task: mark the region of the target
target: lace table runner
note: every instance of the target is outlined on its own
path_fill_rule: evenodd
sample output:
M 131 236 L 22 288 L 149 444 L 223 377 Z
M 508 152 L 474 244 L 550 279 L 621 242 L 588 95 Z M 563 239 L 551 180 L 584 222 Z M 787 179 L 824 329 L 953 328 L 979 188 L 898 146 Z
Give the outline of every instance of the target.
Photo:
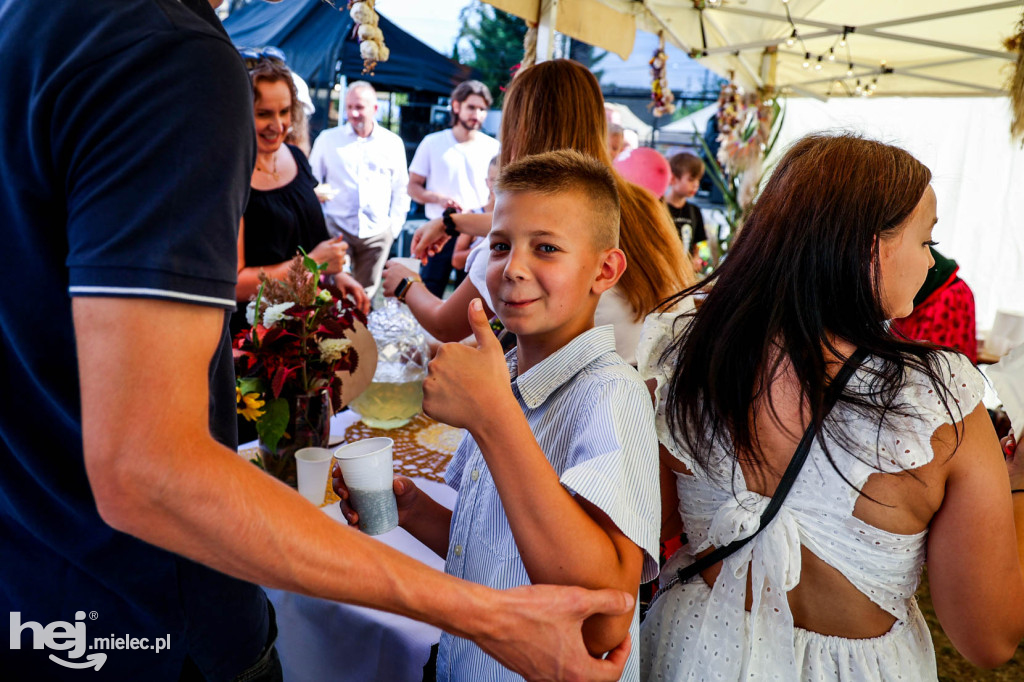
M 375 437 L 388 437 L 394 440 L 393 458 L 395 474 L 412 478 L 424 478 L 443 483 L 445 470 L 465 431 L 433 420 L 421 413 L 403 427 L 389 430 L 376 429 L 357 421 L 349 425 L 344 432 L 345 443 Z M 338 502 L 339 498 L 332 491 L 330 478 L 327 479 L 324 506 Z M 240 449 L 240 454 L 251 460 L 260 452 L 256 446 Z

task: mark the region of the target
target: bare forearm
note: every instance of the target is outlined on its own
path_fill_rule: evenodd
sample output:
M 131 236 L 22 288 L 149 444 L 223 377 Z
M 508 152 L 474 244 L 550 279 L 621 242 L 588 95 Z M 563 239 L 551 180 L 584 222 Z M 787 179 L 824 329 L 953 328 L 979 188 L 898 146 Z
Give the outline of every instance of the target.
M 462 234 L 477 237 L 487 236 L 491 229 L 493 213 L 460 213 L 452 216 L 454 222 L 458 231 Z
M 449 542 L 452 511 L 437 502 L 433 498 L 421 492 L 414 511 L 401 521 L 401 526 L 408 532 L 442 558 L 447 556 Z
M 156 472 L 132 465 L 117 467 L 117 485 L 96 490 L 104 518 L 118 529 L 242 579 L 271 587 L 389 611 L 421 620 L 456 633 L 469 621 L 463 615 L 465 600 L 487 602 L 487 592 L 471 590 L 467 584 L 431 569 L 351 528 L 335 522 L 291 490 L 211 440 L 189 447 L 194 456 L 166 457 Z
M 239 271 L 236 286 L 236 300 L 242 302 L 250 300 L 258 291 L 260 284 L 260 271 L 265 272 L 268 278 L 275 279 L 285 279 L 290 261 L 280 263 L 262 266 L 245 267 Z
M 519 419 L 505 419 L 506 429 L 487 428 L 489 435 L 474 434 L 487 462 L 502 500 L 530 500 L 529 504 L 505 504 L 505 510 L 523 562 L 532 583 L 575 585 L 591 588 L 613 587 L 635 595 L 638 588 L 642 559 L 639 549 L 627 541 L 619 546 L 581 505 L 590 503 L 574 499 L 561 484 L 556 473 L 535 441 L 526 421 L 515 409 Z M 632 616 L 625 614 L 617 616 L 594 615 L 584 623 L 582 632 L 587 649 L 595 654 L 616 646 L 625 638 Z M 509 457 L 508 443 L 516 443 L 516 457 Z M 493 413 L 507 415 L 513 414 L 496 409 Z
M 616 547 L 607 534 L 560 483 L 559 478 L 534 438 L 525 419 L 510 394 L 511 410 L 497 406 L 492 413 L 502 417 L 489 422 L 484 434 L 475 429 L 473 434 L 484 455 L 502 500 L 530 500 L 529 504 L 507 504 L 505 510 L 525 566 L 533 583 L 570 584 L 593 588 L 614 587 L 628 591 L 635 590 L 640 575 L 627 575 Z M 514 457 L 510 452 L 510 446 L 515 448 Z
M 448 201 L 448 197 L 442 195 L 436 192 L 426 189 L 424 185 L 411 182 L 408 186 L 408 194 L 411 199 L 421 204 L 443 204 Z
M 442 342 L 457 342 L 468 336 L 472 331 L 466 317 L 466 313 L 470 300 L 478 295 L 475 287 L 468 280 L 464 280 L 448 299 L 441 300 L 435 296 L 421 283 L 413 284 L 406 295 L 405 301 L 418 321 L 429 333 Z
M 1023 573 L 1024 571 L 1024 493 L 1014 493 L 1012 496 L 1013 500 L 1014 518 L 1018 555 L 1020 566 Z
M 440 574 L 330 519 L 294 491 L 271 478 L 210 437 L 208 366 L 221 337 L 224 315 L 221 309 L 142 299 L 75 298 L 73 308 L 81 392 L 81 417 L 86 471 L 99 513 L 112 527 L 236 577 L 266 585 L 392 611 L 430 622 L 455 632 L 457 618 L 466 616 L 466 599 L 491 609 L 497 596 Z

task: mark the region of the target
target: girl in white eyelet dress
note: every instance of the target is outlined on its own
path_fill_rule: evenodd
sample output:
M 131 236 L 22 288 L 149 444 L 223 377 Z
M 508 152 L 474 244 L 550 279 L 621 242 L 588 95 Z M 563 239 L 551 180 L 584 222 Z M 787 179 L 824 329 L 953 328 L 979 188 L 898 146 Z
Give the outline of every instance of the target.
M 947 351 L 916 351 L 931 360 L 926 371 L 909 362 L 901 369 L 902 385 L 885 400 L 840 401 L 829 415 L 824 434 L 829 456 L 816 441 L 781 509 L 764 531 L 720 564 L 717 577 L 696 576 L 683 585 L 675 581 L 676 570 L 693 562 L 695 555 L 754 533 L 775 485 L 768 486 L 764 495 L 749 489 L 734 449 L 717 440 L 679 436 L 679 417 L 694 417 L 716 408 L 715 400 L 692 400 L 672 424 L 672 390 L 688 384 L 671 383 L 687 353 L 698 353 L 719 382 L 730 353 L 754 352 L 763 359 L 784 344 L 764 343 L 763 338 L 796 338 L 783 312 L 774 322 L 770 301 L 745 307 L 746 299 L 787 295 L 768 291 L 749 272 L 771 271 L 764 253 L 792 253 L 796 236 L 757 221 L 779 205 L 792 212 L 792 204 L 772 200 L 793 191 L 787 186 L 806 169 L 821 169 L 829 155 L 892 154 L 888 146 L 851 137 L 818 136 L 798 142 L 776 170 L 729 257 L 734 269 L 723 267 L 696 317 L 687 297 L 670 313 L 649 315 L 637 354 L 642 375 L 656 382 L 657 426 L 663 449 L 663 496 L 677 507 L 688 541 L 661 570 L 661 590 L 641 626 L 641 678 L 647 680 L 935 680 L 937 676 L 931 635 L 914 598 L 923 562 L 929 556 L 933 598 L 943 625 L 956 646 L 977 665 L 996 665 L 1011 655 L 1024 630 L 1024 582 L 1014 527 L 1024 527 L 1023 504 L 1014 518 L 999 448 L 982 405 L 983 378 L 964 356 Z M 857 638 L 822 634 L 796 626 L 789 595 L 801 582 L 805 551 L 834 569 L 893 622 L 887 631 Z M 925 264 L 914 241 L 894 246 L 892 240 L 930 233 L 935 198 L 929 187 L 916 207 L 887 232 L 866 218 L 860 229 L 877 231 L 879 254 L 865 280 L 879 272 L 881 308 L 893 318 L 909 306 L 931 263 Z M 858 500 L 870 477 L 905 477 L 911 472 L 930 504 L 907 503 L 919 519 L 922 507 L 934 514 L 917 533 L 896 533 L 862 520 Z M 887 325 L 879 323 L 874 334 L 827 312 L 809 316 L 805 297 L 801 326 L 848 327 L 832 339 L 840 361 L 855 347 L 880 347 L 849 380 L 844 396 L 877 396 L 879 376 L 887 376 L 885 343 L 908 344 L 887 337 Z M 833 230 L 821 226 L 823 206 L 851 200 L 846 191 L 823 180 L 821 200 L 787 224 L 816 232 L 818 251 L 829 251 L 829 237 L 859 228 L 845 224 Z M 754 319 L 754 330 L 772 336 L 735 334 L 735 309 Z M 955 423 L 959 445 L 932 439 Z M 830 617 L 832 631 L 857 632 L 857 624 Z M 848 592 L 836 591 L 834 612 L 844 613 Z M 1024 481 L 1024 466 L 1010 472 L 1014 490 Z M 905 499 L 889 496 L 878 501 L 898 511 Z M 776 267 L 800 271 L 801 254 Z M 886 173 L 876 155 L 863 172 Z M 871 215 L 870 194 L 859 196 L 858 208 Z M 828 604 L 829 595 L 814 595 L 809 603 Z M 807 353 L 799 342 L 788 344 L 790 353 Z M 877 405 L 900 406 L 883 416 Z M 904 153 L 919 174 L 924 168 Z M 849 612 L 874 608 L 863 603 Z M 771 468 L 781 473 L 787 460 Z M 696 328 L 699 342 L 687 338 Z

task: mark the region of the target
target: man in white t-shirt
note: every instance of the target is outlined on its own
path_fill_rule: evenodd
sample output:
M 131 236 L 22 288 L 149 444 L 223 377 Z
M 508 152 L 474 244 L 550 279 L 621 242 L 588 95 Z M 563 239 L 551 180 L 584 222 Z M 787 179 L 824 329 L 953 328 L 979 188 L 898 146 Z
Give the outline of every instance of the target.
M 403 227 L 410 203 L 407 191 L 408 179 L 404 142 L 395 134 L 375 123 L 375 116 L 378 108 L 376 91 L 368 82 L 358 81 L 351 84 L 346 91 L 345 104 L 347 123 L 324 131 L 316 139 L 309 159 L 313 174 L 319 181 L 330 185 L 327 191 L 320 191 L 327 227 L 332 236 L 342 236 L 349 247 L 353 275 L 372 297 L 380 283 L 382 271 L 392 243 Z M 335 192 L 333 198 L 324 199 Z
M 470 80 L 459 84 L 451 94 L 451 109 L 452 127 L 426 136 L 417 149 L 409 168 L 409 181 L 408 192 L 412 199 L 424 205 L 426 217 L 430 219 L 441 218 L 444 210 L 450 206 L 459 212 L 472 212 L 481 210 L 488 202 L 489 192 L 486 183 L 488 165 L 499 149 L 498 141 L 481 131 L 492 101 L 490 91 L 482 82 Z M 437 296 L 442 297 L 452 269 L 451 258 L 456 240 L 450 239 L 442 250 L 421 267 L 421 276 L 428 289 Z

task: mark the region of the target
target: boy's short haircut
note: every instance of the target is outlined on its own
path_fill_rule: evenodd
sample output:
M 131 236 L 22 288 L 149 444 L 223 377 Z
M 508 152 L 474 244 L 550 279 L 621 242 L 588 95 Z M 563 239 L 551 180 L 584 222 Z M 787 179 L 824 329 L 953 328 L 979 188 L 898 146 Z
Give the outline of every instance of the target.
M 684 152 L 675 155 L 670 158 L 669 163 L 671 170 L 672 176 L 676 178 L 682 178 L 684 174 L 688 174 L 693 178 L 698 179 L 702 177 L 705 171 L 705 166 L 703 161 L 696 155 Z
M 503 167 L 494 185 L 495 196 L 510 193 L 527 192 L 550 196 L 570 192 L 578 193 L 581 202 L 591 213 L 591 224 L 596 245 L 599 250 L 618 247 L 620 218 L 619 195 L 615 176 L 609 167 L 600 161 L 570 149 L 525 156 Z

